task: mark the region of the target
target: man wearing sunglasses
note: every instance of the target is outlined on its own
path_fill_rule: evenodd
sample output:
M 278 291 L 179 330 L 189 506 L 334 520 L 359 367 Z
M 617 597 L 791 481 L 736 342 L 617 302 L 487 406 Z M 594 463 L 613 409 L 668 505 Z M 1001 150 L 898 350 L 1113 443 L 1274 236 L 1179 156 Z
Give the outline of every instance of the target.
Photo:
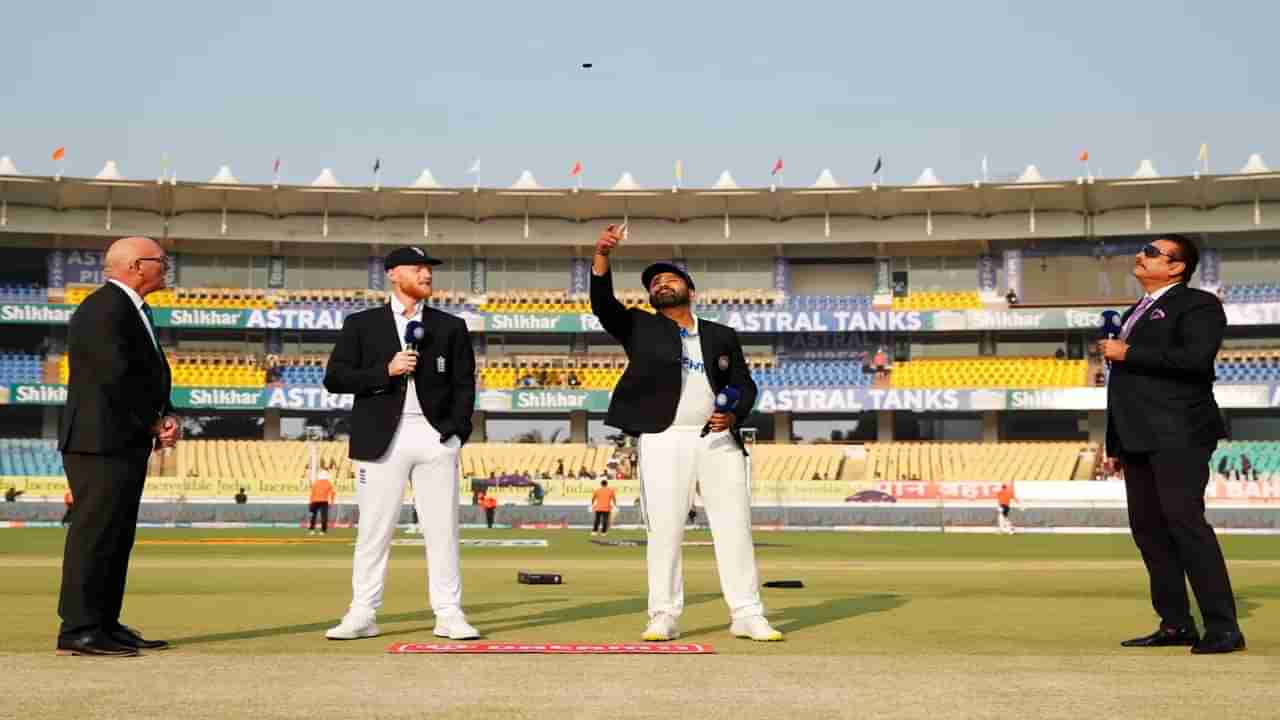
M 1222 342 L 1227 318 L 1216 295 L 1186 286 L 1198 264 L 1199 250 L 1191 240 L 1179 235 L 1167 235 L 1147 245 L 1136 254 L 1133 274 L 1146 291 L 1144 297 L 1123 315 L 1119 337 L 1100 341 L 1099 352 L 1111 365 L 1108 393 L 1106 454 L 1124 473 L 1131 530 L 1149 574 L 1152 604 L 1161 621 L 1153 634 L 1122 642 L 1125 647 L 1190 646 L 1195 654 L 1228 653 L 1245 649 L 1225 561 L 1213 529 L 1205 519 L 1204 493 L 1209 477 L 1209 460 L 1219 439 L 1228 436 L 1213 394 L 1215 359 Z M 1189 581 L 1203 615 L 1205 634 L 1198 635 L 1185 584 Z

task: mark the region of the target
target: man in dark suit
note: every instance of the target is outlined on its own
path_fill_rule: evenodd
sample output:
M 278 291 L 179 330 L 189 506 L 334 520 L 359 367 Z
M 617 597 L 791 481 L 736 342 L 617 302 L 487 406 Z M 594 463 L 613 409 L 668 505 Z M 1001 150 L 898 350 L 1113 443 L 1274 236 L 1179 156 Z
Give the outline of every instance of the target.
M 393 250 L 383 261 L 392 292 L 389 304 L 348 316 L 328 362 L 324 385 L 331 393 L 354 394 L 349 455 L 358 464 L 357 496 L 359 527 L 353 562 L 353 599 L 342 621 L 325 634 L 334 641 L 378 636 L 376 613 L 381 606 L 391 540 L 401 512 L 406 484 L 412 483 L 414 500 L 426 546 L 429 600 L 436 617 L 434 635 L 457 640 L 480 637 L 463 615 L 458 540 L 459 452 L 471 433 L 475 398 L 475 361 L 469 333 L 463 319 L 427 306 L 432 290 L 432 267 L 441 263 L 416 246 Z M 415 327 L 422 335 L 413 339 Z
M 130 236 L 112 244 L 103 260 L 107 282 L 83 301 L 70 320 L 68 331 L 69 386 L 60 429 L 59 444 L 70 489 L 75 498 L 65 545 L 59 611 L 62 622 L 57 643 L 59 655 L 131 656 L 142 650 L 168 647 L 164 640 L 148 640 L 119 621 L 148 460 L 152 451 L 176 446 L 180 426 L 170 403 L 171 375 L 144 297 L 164 287 L 168 259 L 162 247 L 148 238 Z
M 1219 439 L 1228 436 L 1213 394 L 1215 359 L 1222 342 L 1227 317 L 1217 296 L 1186 286 L 1199 261 L 1198 247 L 1184 236 L 1167 235 L 1146 246 L 1137 254 L 1133 273 L 1147 294 L 1123 315 L 1120 336 L 1099 342 L 1100 353 L 1111 365 L 1108 393 L 1107 456 L 1124 471 L 1131 531 L 1150 575 L 1152 602 L 1161 624 L 1154 634 L 1122 642 L 1127 647 L 1190 645 L 1193 653 L 1223 653 L 1245 649 L 1225 561 L 1213 529 L 1206 521 L 1204 495 L 1210 472 L 1209 461 Z M 1201 638 L 1192 617 L 1185 582 L 1189 581 L 1204 619 L 1205 633 Z
M 770 626 L 764 617 L 751 534 L 750 475 L 739 429 L 755 403 L 757 393 L 738 336 L 731 327 L 696 317 L 692 312 L 693 281 L 683 269 L 670 263 L 654 263 L 642 273 L 641 281 L 657 314 L 626 308 L 615 298 L 609 256 L 623 237 L 623 229 L 610 224 L 600 236 L 593 261 L 590 293 L 592 308 L 605 330 L 624 346 L 630 362 L 613 391 L 606 423 L 639 438 L 639 464 L 642 499 L 647 528 L 648 606 L 649 623 L 642 637 L 650 642 L 678 638 L 678 620 L 684 608 L 681 546 L 686 514 L 692 504 L 695 484 L 699 484 L 713 539 L 723 594 L 731 612 L 731 634 L 760 641 L 782 640 L 782 634 Z M 716 395 L 736 391 L 740 397 L 734 407 L 716 409 Z

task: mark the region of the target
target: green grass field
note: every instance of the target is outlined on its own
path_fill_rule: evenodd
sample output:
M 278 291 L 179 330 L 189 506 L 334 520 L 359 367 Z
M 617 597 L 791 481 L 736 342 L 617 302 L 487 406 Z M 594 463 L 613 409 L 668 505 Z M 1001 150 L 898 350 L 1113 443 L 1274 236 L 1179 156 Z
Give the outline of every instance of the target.
M 338 643 L 322 638 L 348 603 L 352 531 L 334 531 L 326 538 L 306 538 L 298 531 L 143 530 L 134 555 L 123 619 L 149 635 L 175 641 L 175 649 L 130 660 L 56 658 L 53 649 L 63 533 L 53 529 L 0 530 L 1 596 L 6 620 L 0 636 L 7 672 L 0 674 L 0 706 L 16 702 L 11 717 L 64 717 L 87 710 L 95 717 L 301 717 L 329 710 L 356 717 L 655 717 L 678 713 L 711 717 L 774 717 L 798 711 L 841 717 L 1188 717 L 1229 708 L 1231 717 L 1274 717 L 1280 713 L 1280 542 L 1271 537 L 1223 537 L 1250 652 L 1220 657 L 1194 657 L 1182 649 L 1126 650 L 1118 641 L 1155 628 L 1143 569 L 1130 539 L 1123 535 L 1094 536 L 789 533 L 757 533 L 758 555 L 762 579 L 802 579 L 804 590 L 764 590 L 770 620 L 788 636 L 781 644 L 758 644 L 731 638 L 710 547 L 685 548 L 686 600 L 682 640 L 713 644 L 715 657 L 387 656 L 384 647 L 393 640 L 431 640 L 432 615 L 425 605 L 425 563 L 421 547 L 394 547 L 379 639 Z M 645 623 L 644 548 L 594 546 L 584 531 L 466 531 L 466 537 L 545 538 L 549 548 L 463 548 L 465 603 L 471 621 L 491 641 L 636 642 Z M 563 572 L 564 586 L 523 586 L 514 581 L 517 569 Z M 149 543 L 233 538 L 307 540 L 296 544 L 230 545 Z M 610 539 L 642 538 L 638 533 L 614 532 Z M 709 540 L 707 533 L 688 533 L 687 540 Z

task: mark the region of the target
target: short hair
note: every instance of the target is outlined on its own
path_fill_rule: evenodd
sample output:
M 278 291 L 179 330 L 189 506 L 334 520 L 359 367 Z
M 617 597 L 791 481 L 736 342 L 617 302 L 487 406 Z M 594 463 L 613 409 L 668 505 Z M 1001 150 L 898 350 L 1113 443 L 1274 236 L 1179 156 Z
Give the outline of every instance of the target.
M 1178 279 L 1188 283 L 1198 266 L 1200 256 L 1199 247 L 1187 236 L 1175 233 L 1160 236 L 1157 240 L 1165 240 L 1178 246 L 1177 257 L 1170 259 L 1170 262 L 1183 262 L 1185 266 Z
M 606 480 L 601 480 L 601 486 L 603 487 L 608 485 L 608 481 Z

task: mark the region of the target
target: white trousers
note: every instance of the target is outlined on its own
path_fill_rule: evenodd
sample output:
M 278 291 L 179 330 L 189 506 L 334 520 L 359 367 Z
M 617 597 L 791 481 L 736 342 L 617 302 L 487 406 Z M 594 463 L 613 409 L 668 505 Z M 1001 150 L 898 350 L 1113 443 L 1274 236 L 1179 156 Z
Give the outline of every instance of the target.
M 647 564 L 649 594 L 648 609 L 650 617 L 662 612 L 679 618 L 683 610 L 684 601 L 681 545 L 688 511 L 692 504 L 695 482 L 699 483 L 705 513 L 712 535 L 722 592 L 734 620 L 763 613 L 751 531 L 750 489 L 745 456 L 727 431 L 700 437 L 700 428 L 671 428 L 661 433 L 641 435 L 639 442 L 639 464 L 642 502 L 648 531 Z
M 425 542 L 428 567 L 428 599 L 436 616 L 461 613 L 461 581 L 459 557 L 458 490 L 459 442 L 455 437 L 442 445 L 437 430 L 422 416 L 406 416 L 401 421 L 386 453 L 378 461 L 357 461 L 357 502 L 359 509 L 359 525 L 353 564 L 351 612 L 371 616 L 381 607 L 391 544 L 401 510 L 407 483 L 412 483 L 413 496 Z

